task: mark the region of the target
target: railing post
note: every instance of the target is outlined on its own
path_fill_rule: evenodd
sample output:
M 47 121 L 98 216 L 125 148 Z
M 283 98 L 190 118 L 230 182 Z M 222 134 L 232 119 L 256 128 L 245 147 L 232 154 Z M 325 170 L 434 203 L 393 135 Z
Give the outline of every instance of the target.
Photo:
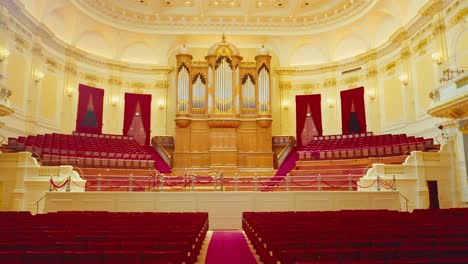
M 237 191 L 238 191 L 238 174 L 237 171 L 234 175 L 234 182 L 235 180 L 234 185 L 234 190 Z
M 380 191 L 381 187 L 380 189 L 380 177 L 381 176 L 377 175 L 377 191 Z
M 53 185 L 52 184 L 53 178 L 51 175 L 49 183 L 49 192 L 53 191 Z
M 101 191 L 101 174 L 98 174 L 97 183 L 97 191 Z
M 132 192 L 133 190 L 133 174 L 130 174 L 129 181 L 129 192 Z
M 160 191 L 163 192 L 164 190 L 164 175 L 162 172 L 160 175 L 159 173 L 160 185 Z
M 317 178 L 318 184 L 318 190 L 321 191 L 322 190 L 321 181 L 322 183 L 322 178 L 320 174 L 319 174 Z
M 286 191 L 289 192 L 290 190 L 290 173 L 287 173 L 285 180 L 286 180 Z
M 195 175 L 193 174 L 189 177 L 191 177 L 191 190 L 194 191 L 195 191 Z
M 354 190 L 353 189 L 352 182 L 353 184 L 352 179 L 352 178 L 351 174 L 349 174 L 348 179 L 349 182 L 347 183 L 349 184 L 348 189 L 350 191 Z
M 217 191 L 217 171 L 214 175 L 214 191 Z
M 68 176 L 66 187 L 66 192 L 70 192 L 71 188 L 71 178 L 72 177 Z
M 258 178 L 257 173 L 254 173 L 254 191 L 257 192 L 258 190 Z
M 221 181 L 220 183 L 221 191 L 224 191 L 224 173 L 223 168 L 220 173 L 220 181 Z

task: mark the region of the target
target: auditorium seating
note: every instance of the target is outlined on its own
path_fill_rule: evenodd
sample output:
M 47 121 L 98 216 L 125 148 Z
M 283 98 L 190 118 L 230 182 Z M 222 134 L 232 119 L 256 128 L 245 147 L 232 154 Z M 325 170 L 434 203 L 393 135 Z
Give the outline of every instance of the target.
M 22 263 L 188 263 L 195 263 L 209 226 L 207 213 L 140 213 L 82 212 L 74 211 L 43 214 L 33 216 L 28 212 L 0 212 L 0 262 L 5 264 Z
M 21 151 L 29 151 L 34 153 L 40 157 L 43 165 L 72 165 L 80 167 L 127 168 L 143 169 L 154 168 L 155 165 L 154 154 L 150 147 L 141 146 L 130 136 L 103 134 L 75 133 L 71 135 L 61 134 L 57 133 L 14 138 L 9 138 L 8 143 L 8 147 Z
M 245 232 L 263 263 L 267 264 L 314 263 L 468 263 L 468 230 L 465 225 L 468 220 L 468 208 L 454 208 L 452 209 L 426 210 L 416 210 L 412 213 L 382 210 L 365 210 L 326 212 L 244 212 L 242 223 Z
M 299 160 L 332 159 L 346 159 L 389 156 L 396 156 L 408 154 L 412 151 L 417 150 L 424 151 L 434 149 L 434 144 L 433 139 L 425 139 L 422 137 L 407 136 L 406 134 L 391 135 L 393 134 L 373 135 L 370 132 L 366 133 L 339 135 L 315 136 L 311 142 L 298 151 Z

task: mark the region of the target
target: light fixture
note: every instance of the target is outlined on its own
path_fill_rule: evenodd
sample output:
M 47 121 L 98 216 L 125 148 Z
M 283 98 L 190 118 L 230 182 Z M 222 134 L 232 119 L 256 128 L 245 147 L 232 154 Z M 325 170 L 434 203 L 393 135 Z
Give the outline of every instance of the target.
M 33 78 L 35 82 L 39 82 L 40 81 L 44 78 L 45 74 L 41 71 L 40 70 L 36 70 L 33 75 Z
M 0 48 L 0 61 L 2 61 L 6 59 L 10 54 L 9 50 L 5 48 Z
M 328 98 L 326 101 L 327 104 L 329 108 L 330 108 L 334 107 L 335 103 L 335 102 L 332 98 Z
M 67 90 L 67 95 L 70 97 L 72 97 L 77 91 L 78 90 L 74 87 L 68 87 Z
M 407 85 L 408 83 L 408 75 L 405 73 L 404 73 L 400 75 L 399 78 L 400 82 L 404 85 Z
M 283 100 L 282 106 L 283 110 L 288 110 L 289 108 L 290 103 L 289 100 L 285 100 L 284 102 Z
M 118 97 L 112 97 L 111 100 L 111 104 L 112 106 L 116 106 L 117 105 L 119 101 Z
M 375 99 L 375 90 L 369 90 L 367 91 L 367 95 L 368 95 L 370 99 Z
M 440 64 L 442 63 L 442 57 L 440 53 L 438 52 L 436 52 L 432 54 L 432 60 L 435 62 L 433 63 Z
M 158 107 L 161 111 L 162 110 L 165 108 L 165 104 L 163 100 L 159 100 L 158 103 Z

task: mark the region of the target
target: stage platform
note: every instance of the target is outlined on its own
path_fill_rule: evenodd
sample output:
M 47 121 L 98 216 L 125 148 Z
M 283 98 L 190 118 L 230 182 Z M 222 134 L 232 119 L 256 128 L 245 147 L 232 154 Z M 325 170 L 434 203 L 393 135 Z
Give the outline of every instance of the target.
M 247 211 L 325 211 L 367 209 L 377 209 L 400 210 L 400 196 L 398 191 L 372 192 L 343 191 L 321 192 L 307 191 L 309 192 L 47 192 L 45 196 L 44 212 L 69 211 L 102 211 L 125 212 L 209 212 L 210 230 L 218 230 L 241 229 L 242 212 Z

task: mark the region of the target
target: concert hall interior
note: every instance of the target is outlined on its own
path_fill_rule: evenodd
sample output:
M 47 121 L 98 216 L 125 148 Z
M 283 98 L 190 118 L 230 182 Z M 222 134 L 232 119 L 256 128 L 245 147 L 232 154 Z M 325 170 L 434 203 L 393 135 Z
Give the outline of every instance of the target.
M 468 0 L 47 0 L 1 0 L 0 9 L 0 263 L 426 263 L 468 263 L 468 172 Z

